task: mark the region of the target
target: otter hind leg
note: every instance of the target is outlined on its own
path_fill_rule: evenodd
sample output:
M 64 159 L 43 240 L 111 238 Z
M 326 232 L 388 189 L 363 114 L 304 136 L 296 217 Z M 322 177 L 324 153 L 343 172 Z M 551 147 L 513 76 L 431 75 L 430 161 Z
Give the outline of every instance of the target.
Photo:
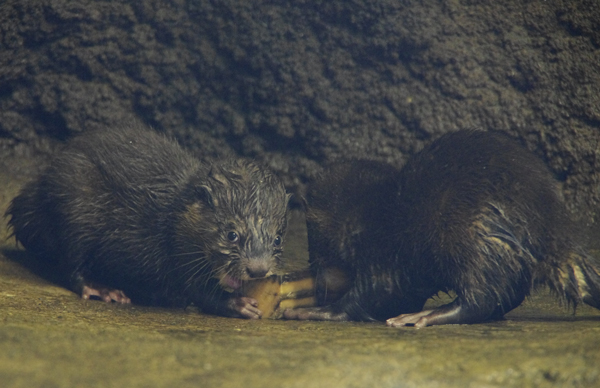
M 407 326 L 421 327 L 446 324 L 464 324 L 479 323 L 488 320 L 501 319 L 505 313 L 519 306 L 531 290 L 531 269 L 537 261 L 528 249 L 521 243 L 522 238 L 516 235 L 514 230 L 518 230 L 504 215 L 499 207 L 490 205 L 471 226 L 468 234 L 475 237 L 459 249 L 443 258 L 448 270 L 439 276 L 448 288 L 455 291 L 458 296 L 453 302 L 433 309 L 410 314 L 404 314 L 387 320 L 387 324 L 394 327 Z
M 525 298 L 525 294 L 518 294 L 512 299 L 504 303 L 497 303 L 495 298 L 490 299 L 485 303 L 470 304 L 459 298 L 451 303 L 432 309 L 410 314 L 402 314 L 396 317 L 388 319 L 385 323 L 389 326 L 394 327 L 413 326 L 417 328 L 428 326 L 450 324 L 466 324 L 483 322 L 489 320 L 498 320 L 502 319 L 505 313 L 519 306 Z
M 386 324 L 391 327 L 397 327 L 412 326 L 419 328 L 436 325 L 455 324 L 466 324 L 483 322 L 493 316 L 494 312 L 497 307 L 495 301 L 492 299 L 475 304 L 467 303 L 461 298 L 457 297 L 453 302 L 430 310 L 424 310 L 420 312 L 408 314 L 402 314 L 396 317 L 387 319 Z

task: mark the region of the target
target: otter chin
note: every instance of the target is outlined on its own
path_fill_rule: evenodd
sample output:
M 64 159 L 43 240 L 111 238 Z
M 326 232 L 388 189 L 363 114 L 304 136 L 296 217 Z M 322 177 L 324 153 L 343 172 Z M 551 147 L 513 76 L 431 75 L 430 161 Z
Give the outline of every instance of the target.
M 286 310 L 283 317 L 290 319 L 383 321 L 393 327 L 478 323 L 497 319 L 518 306 L 538 286 L 548 286 L 563 302 L 574 307 L 582 302 L 600 309 L 600 274 L 597 263 L 586 251 L 578 227 L 571 221 L 557 188 L 557 182 L 541 160 L 504 134 L 473 130 L 464 130 L 444 135 L 416 154 L 398 171 L 383 163 L 358 161 L 334 165 L 310 186 L 306 198 L 311 270 L 315 276 L 337 266 L 349 275 L 349 286 L 333 300 L 321 299 L 321 307 Z M 457 296 L 451 303 L 423 312 L 425 301 L 440 292 L 453 291 Z M 327 282 L 317 283 L 318 287 L 329 287 Z
M 168 306 L 196 305 L 205 312 L 234 317 L 259 318 L 261 314 L 254 299 L 232 295 L 245 280 L 264 277 L 280 269 L 287 223 L 287 209 L 289 197 L 280 179 L 267 168 L 247 160 L 235 158 L 205 162 L 198 160 L 173 141 L 137 123 L 116 128 L 87 132 L 70 140 L 38 178 L 26 185 L 7 210 L 14 236 L 32 254 L 55 265 L 72 289 L 86 299 Z

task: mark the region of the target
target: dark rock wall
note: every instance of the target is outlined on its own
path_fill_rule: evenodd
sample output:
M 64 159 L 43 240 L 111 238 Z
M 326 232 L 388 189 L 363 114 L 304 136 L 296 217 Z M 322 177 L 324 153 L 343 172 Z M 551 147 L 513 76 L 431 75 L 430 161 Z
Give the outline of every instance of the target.
M 412 153 L 443 132 L 474 126 L 498 129 L 511 133 L 548 162 L 563 184 L 565 195 L 572 209 L 587 221 L 595 221 L 600 193 L 598 167 L 600 112 L 600 4 L 597 0 L 499 1 L 445 1 L 351 0 L 296 1 L 191 0 L 117 1 L 79 0 L 7 0 L 0 5 L 0 145 L 5 153 L 17 149 L 49 151 L 53 145 L 77 132 L 137 119 L 177 137 L 200 156 L 221 156 L 232 152 L 265 161 L 284 176 L 291 189 L 299 188 L 325 161 L 343 157 L 375 158 L 401 164 Z

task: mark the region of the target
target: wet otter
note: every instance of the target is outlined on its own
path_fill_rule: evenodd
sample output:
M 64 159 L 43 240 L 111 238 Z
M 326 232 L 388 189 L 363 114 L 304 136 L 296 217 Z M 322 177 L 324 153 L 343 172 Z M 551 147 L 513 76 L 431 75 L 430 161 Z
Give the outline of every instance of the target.
M 229 293 L 239 288 L 244 280 L 271 275 L 280 265 L 287 220 L 287 205 L 289 198 L 281 181 L 269 171 L 249 161 L 234 159 L 207 164 L 201 162 L 182 149 L 177 143 L 135 124 L 126 127 L 86 133 L 71 140 L 40 177 L 27 185 L 13 201 L 7 211 L 14 234 L 26 249 L 41 258 L 55 262 L 68 279 L 73 289 L 86 299 L 91 297 L 123 303 L 135 302 L 171 306 L 195 304 L 204 311 L 227 316 L 258 318 L 261 314 L 254 299 L 236 296 Z
M 319 305 L 326 305 L 338 299 L 348 291 L 356 264 L 371 257 L 382 257 L 393 226 L 393 220 L 390 216 L 397 193 L 398 170 L 387 164 L 373 161 L 357 160 L 331 165 L 317 182 L 309 186 L 306 198 L 306 219 L 309 249 L 309 261 L 317 283 L 316 296 Z M 374 298 L 370 307 L 373 318 L 383 319 L 390 316 L 386 311 L 391 308 L 392 301 L 382 302 L 381 298 Z M 351 315 L 361 319 L 366 318 L 365 312 L 353 311 Z M 352 304 L 346 307 L 360 309 L 360 305 Z
M 389 326 L 422 326 L 445 324 L 474 323 L 500 318 L 507 312 L 519 306 L 532 289 L 545 283 L 560 297 L 575 307 L 580 301 L 600 309 L 600 274 L 583 249 L 578 232 L 571 221 L 556 188 L 556 183 L 543 162 L 501 133 L 466 130 L 444 135 L 412 158 L 399 173 L 388 176 L 385 194 L 370 182 L 362 183 L 360 177 L 374 168 L 357 163 L 336 167 L 314 184 L 307 196 L 307 217 L 311 242 L 309 246 L 311 266 L 326 288 L 327 276 L 319 276 L 319 272 L 330 274 L 335 267 L 351 280 L 341 298 L 327 306 L 285 311 L 284 317 L 291 319 L 344 320 L 386 320 Z M 453 302 L 431 310 L 421 311 L 426 300 L 440 291 L 451 291 L 458 295 Z M 357 212 L 358 218 L 341 216 L 336 212 L 342 208 Z M 328 191 L 341 193 L 327 201 L 319 193 Z M 350 238 L 349 227 L 357 233 Z M 348 186 L 352 188 L 348 193 L 341 187 Z M 389 194 L 394 185 L 395 195 Z

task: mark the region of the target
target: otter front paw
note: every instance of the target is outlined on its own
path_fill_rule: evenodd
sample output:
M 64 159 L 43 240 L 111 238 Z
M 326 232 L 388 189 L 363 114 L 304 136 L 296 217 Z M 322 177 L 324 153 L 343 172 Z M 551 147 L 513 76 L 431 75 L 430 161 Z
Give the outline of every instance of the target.
M 325 307 L 302 308 L 292 309 L 288 309 L 283 312 L 283 318 L 290 320 L 309 320 L 332 321 L 348 321 L 349 317 L 347 313 L 343 312 L 336 312 L 332 311 L 331 306 Z
M 109 303 L 114 300 L 116 303 L 127 304 L 131 303 L 131 299 L 127 297 L 123 291 L 110 288 L 99 284 L 89 283 L 84 283 L 81 290 L 81 295 L 82 299 L 99 299 L 105 302 Z
M 257 319 L 261 318 L 262 314 L 261 310 L 258 309 L 258 301 L 255 299 L 247 297 L 233 297 L 228 299 L 226 303 L 226 308 L 230 314 L 228 314 L 232 317 L 239 317 L 249 319 Z

